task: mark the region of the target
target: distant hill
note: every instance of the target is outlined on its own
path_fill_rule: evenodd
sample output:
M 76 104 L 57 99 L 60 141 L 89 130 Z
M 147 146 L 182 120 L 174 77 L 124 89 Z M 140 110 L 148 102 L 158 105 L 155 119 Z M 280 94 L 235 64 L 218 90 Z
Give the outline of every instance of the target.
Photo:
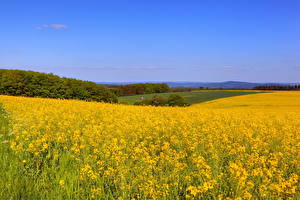
M 218 88 L 225 89 L 252 89 L 255 87 L 263 85 L 292 85 L 295 83 L 258 83 L 244 82 L 236 81 L 216 82 L 190 82 L 186 81 L 188 82 L 163 82 L 161 83 L 166 83 L 169 87 L 176 88 L 201 88 L 199 87 L 205 88 L 209 88 L 214 89 Z M 111 85 L 125 85 L 135 83 L 137 82 L 102 82 L 98 84 Z
M 167 83 L 170 87 L 187 88 L 198 88 L 202 87 L 205 88 L 209 88 L 216 89 L 214 88 L 231 89 L 251 89 L 262 84 L 257 83 L 242 82 L 236 81 L 227 81 L 225 82 L 171 82 Z

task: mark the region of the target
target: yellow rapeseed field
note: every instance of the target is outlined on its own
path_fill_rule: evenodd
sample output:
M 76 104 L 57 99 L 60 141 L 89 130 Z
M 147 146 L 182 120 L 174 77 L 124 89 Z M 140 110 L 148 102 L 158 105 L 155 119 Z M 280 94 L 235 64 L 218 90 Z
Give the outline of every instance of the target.
M 0 101 L 10 118 L 12 128 L 9 134 L 9 140 L 5 141 L 15 159 L 14 165 L 19 172 L 3 172 L 15 174 L 9 180 L 12 186 L 7 186 L 1 196 L 9 194 L 16 198 L 24 197 L 42 199 L 188 199 L 300 199 L 300 92 L 271 92 L 220 99 L 184 108 L 170 107 L 133 106 L 69 100 L 62 100 L 0 96 Z M 21 187 L 13 187 L 14 176 L 25 183 Z

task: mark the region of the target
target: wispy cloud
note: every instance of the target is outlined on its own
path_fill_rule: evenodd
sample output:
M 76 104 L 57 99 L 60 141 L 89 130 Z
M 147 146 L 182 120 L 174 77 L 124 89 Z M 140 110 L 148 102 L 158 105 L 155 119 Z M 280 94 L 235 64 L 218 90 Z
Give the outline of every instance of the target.
M 296 66 L 292 68 L 295 69 L 293 70 L 300 71 L 300 66 Z
M 152 71 L 171 70 L 175 70 L 175 68 L 171 67 L 159 67 L 143 66 L 139 67 L 133 66 L 126 66 L 122 67 L 112 66 L 96 67 L 92 67 L 86 66 L 88 67 L 80 66 L 69 67 L 65 66 L 51 66 L 53 67 L 47 66 L 20 66 L 15 68 L 19 69 L 23 69 L 38 70 L 36 69 L 43 70 L 57 70 L 55 69 L 64 70 L 76 70 L 85 71 L 83 70 L 92 71 Z
M 171 70 L 175 68 L 169 67 L 157 67 L 151 66 L 153 67 L 140 66 L 142 67 L 99 67 L 95 69 L 110 70 L 147 70 L 151 71 L 154 70 L 152 71 L 159 70 Z
M 38 30 L 52 29 L 63 30 L 70 28 L 66 25 L 62 24 L 44 24 L 35 28 Z
M 107 71 L 114 70 L 118 70 L 122 71 L 126 70 L 137 71 L 153 71 L 168 70 L 172 70 L 176 68 L 170 67 L 163 67 L 147 66 L 143 66 L 139 67 L 135 66 L 129 66 L 121 67 L 113 66 L 111 67 L 71 67 L 68 69 L 83 70 L 109 70 Z
M 223 66 L 223 69 L 226 70 L 232 70 L 233 68 L 233 66 Z

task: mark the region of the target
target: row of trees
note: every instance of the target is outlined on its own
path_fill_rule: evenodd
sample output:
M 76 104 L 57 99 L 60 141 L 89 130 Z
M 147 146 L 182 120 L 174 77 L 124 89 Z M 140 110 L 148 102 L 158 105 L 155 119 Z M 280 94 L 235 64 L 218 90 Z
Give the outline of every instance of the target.
M 111 88 L 112 91 L 118 96 L 128 96 L 144 94 L 159 93 L 171 92 L 171 88 L 166 84 L 162 83 L 138 83 L 140 84 L 135 84 L 123 85 L 119 86 L 116 88 Z
M 300 90 L 300 84 L 298 85 L 265 85 L 257 86 L 253 89 L 258 90 Z
M 137 102 L 133 105 L 144 105 L 161 106 L 189 106 L 189 105 L 184 99 L 181 95 L 176 94 L 172 94 L 168 96 L 168 98 L 165 97 L 161 95 L 155 95 L 150 99 L 145 99 Z
M 0 69 L 0 94 L 17 96 L 38 97 L 56 98 L 67 99 L 76 99 L 89 101 L 108 102 L 118 102 L 116 95 L 111 92 L 108 88 L 97 84 L 93 82 L 85 81 L 78 80 L 69 78 L 61 78 L 55 75 L 29 71 L 17 70 L 10 70 Z

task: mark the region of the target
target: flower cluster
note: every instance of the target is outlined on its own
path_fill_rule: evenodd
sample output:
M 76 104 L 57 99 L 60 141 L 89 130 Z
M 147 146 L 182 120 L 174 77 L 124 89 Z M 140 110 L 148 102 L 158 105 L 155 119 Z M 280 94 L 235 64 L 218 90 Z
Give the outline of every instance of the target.
M 83 101 L 0 96 L 0 101 L 13 120 L 12 138 L 10 142 L 10 148 L 20 159 L 18 165 L 23 167 L 23 176 L 30 178 L 35 177 L 37 183 L 47 183 L 48 187 L 41 187 L 40 191 L 46 195 L 52 191 L 60 191 L 59 195 L 66 194 L 66 198 L 77 199 L 242 199 L 288 199 L 299 198 L 300 154 L 300 92 L 273 92 L 220 99 L 184 108 L 118 105 Z

